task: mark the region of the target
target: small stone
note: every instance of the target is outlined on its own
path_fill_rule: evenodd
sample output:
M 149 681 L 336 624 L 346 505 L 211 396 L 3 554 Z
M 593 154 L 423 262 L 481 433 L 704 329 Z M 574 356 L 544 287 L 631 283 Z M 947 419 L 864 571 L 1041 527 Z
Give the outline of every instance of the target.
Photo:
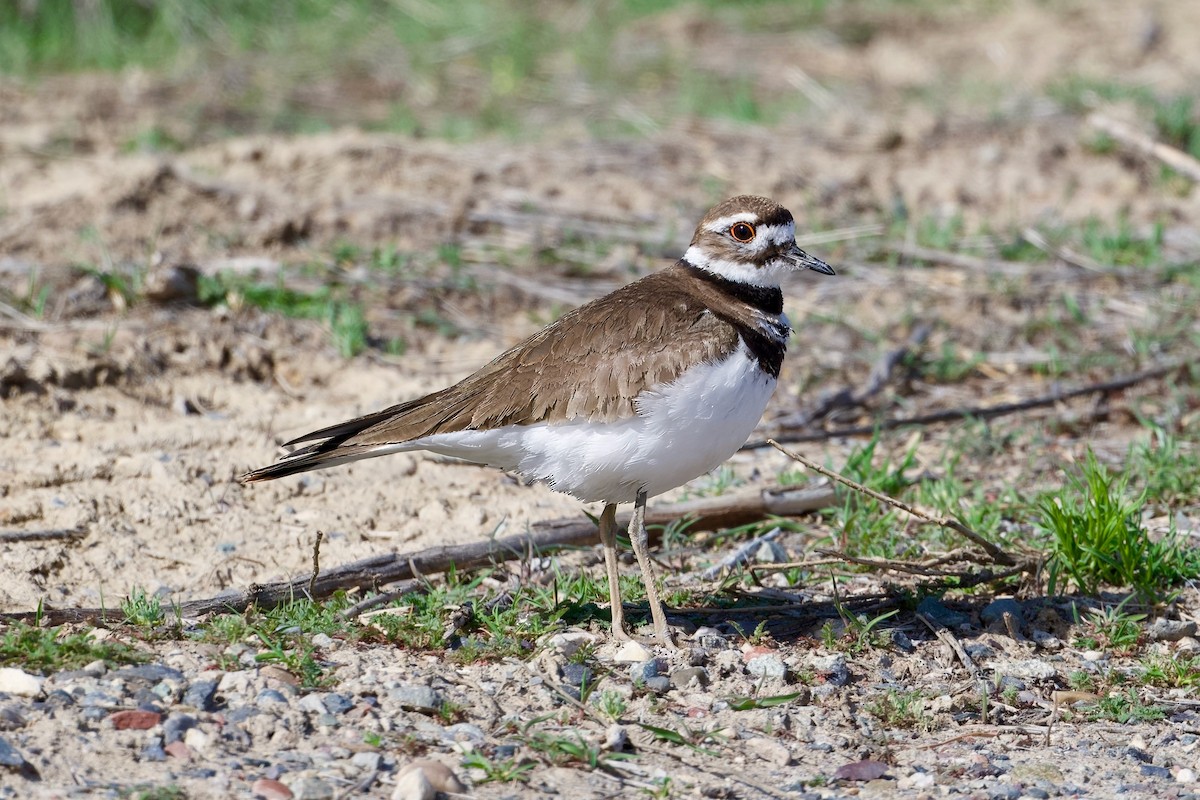
M 165 743 L 170 744 L 182 740 L 186 732 L 190 729 L 195 727 L 197 723 L 196 719 L 190 715 L 176 713 L 170 715 L 163 724 L 163 736 Z
M 1020 603 L 1011 597 L 1002 597 L 994 600 L 986 605 L 980 612 L 981 621 L 985 624 L 989 624 L 1001 621 L 1005 614 L 1009 614 L 1019 623 L 1022 618 L 1023 611 Z
M 605 741 L 603 745 L 603 749 L 610 752 L 623 752 L 628 744 L 628 732 L 624 727 L 616 723 L 608 725 L 605 734 Z
M 174 741 L 165 745 L 163 749 L 169 755 L 181 761 L 190 761 L 192 757 L 192 753 L 189 747 L 182 741 Z
M 631 640 L 623 643 L 614 654 L 613 658 L 616 663 L 622 663 L 635 664 L 642 663 L 654 659 L 654 655 L 648 648 L 635 641 Z
M 344 713 L 354 707 L 354 702 L 349 698 L 344 695 L 337 693 L 330 693 L 325 695 L 324 700 L 324 704 L 329 713 L 337 715 Z
M 759 736 L 744 741 L 743 745 L 756 756 L 778 768 L 786 767 L 791 761 L 791 753 L 783 744 L 773 739 Z
M 916 648 L 908 635 L 899 629 L 892 629 L 890 636 L 892 644 L 903 653 L 911 653 L 915 652 Z
M 218 685 L 218 680 L 203 680 L 191 682 L 182 699 L 184 704 L 206 712 L 211 712 L 217 710 L 214 701 Z
M 562 679 L 568 686 L 581 687 L 586 684 L 591 685 L 594 681 L 595 673 L 591 668 L 583 664 L 571 662 L 563 666 L 562 671 Z
M 646 689 L 656 694 L 665 694 L 670 688 L 670 681 L 668 677 L 664 676 L 657 676 L 648 679 L 643 683 Z
M 839 653 L 834 655 L 813 658 L 810 662 L 812 668 L 828 685 L 840 687 L 848 684 L 851 676 L 845 657 Z
M 334 646 L 335 644 L 334 640 L 326 634 L 322 633 L 317 633 L 311 637 L 311 644 L 315 647 L 324 649 L 328 649 Z
M 444 728 L 444 735 L 446 739 L 452 742 L 468 742 L 473 745 L 478 747 L 486 743 L 487 736 L 481 728 L 476 725 L 469 723 L 456 723 Z
M 255 798 L 259 800 L 292 800 L 294 796 L 291 790 L 284 784 L 279 781 L 266 778 L 262 778 L 255 781 L 251 786 L 251 790 Z
M 658 659 L 652 658 L 645 661 L 633 664 L 629 668 L 629 672 L 631 680 L 634 684 L 643 684 L 647 681 L 658 676 L 662 667 Z
M 1149 777 L 1170 780 L 1172 777 L 1170 770 L 1164 767 L 1148 764 L 1143 764 L 1140 769 L 1141 775 Z
M 910 774 L 899 778 L 896 783 L 895 788 L 900 790 L 915 789 L 928 789 L 933 787 L 936 782 L 936 777 L 932 774 L 919 769 Z
M 4 739 L 0 737 L 0 766 L 6 767 L 12 769 L 23 769 L 27 763 L 23 756 Z
M 437 793 L 425 774 L 419 770 L 413 770 L 403 774 L 397 778 L 393 792 L 391 796 L 392 800 L 435 800 Z
M 1051 680 L 1058 674 L 1052 665 L 1039 659 L 1024 659 L 1002 660 L 998 659 L 990 663 L 990 666 L 997 675 L 1008 675 L 1019 678 L 1037 680 Z
M 769 653 L 755 657 L 746 663 L 746 672 L 753 677 L 765 680 L 786 680 L 787 674 L 787 666 L 777 653 Z
M 166 760 L 167 754 L 163 747 L 161 740 L 156 739 L 145 746 L 139 753 L 138 760 L 145 762 L 161 762 Z
M 281 704 L 286 706 L 288 702 L 284 695 L 273 689 L 263 689 L 256 697 L 255 704 L 261 708 L 269 708 Z
M 1178 652 L 1188 654 L 1195 653 L 1200 651 L 1200 641 L 1193 637 L 1185 636 L 1178 641 L 1176 648 Z
M 107 671 L 107 666 L 103 659 L 97 659 L 84 666 L 81 671 L 89 677 L 98 678 L 103 677 Z
M 439 761 L 431 759 L 421 759 L 412 762 L 404 767 L 398 774 L 397 781 L 397 792 L 400 787 L 402 779 L 415 773 L 421 775 L 434 792 L 441 792 L 447 794 L 463 794 L 467 793 L 467 788 L 456 775 L 451 768 Z M 393 798 L 399 796 L 393 793 Z
M 1106 660 L 1109 656 L 1103 651 L 1093 650 L 1083 651 L 1081 655 L 1084 661 L 1095 663 Z
M 952 610 L 939 601 L 932 597 L 926 596 L 918 605 L 916 612 L 929 618 L 948 628 L 956 628 L 969 622 L 969 618 L 964 614 Z
M 0 729 L 5 731 L 18 730 L 24 727 L 28 722 L 20 708 L 14 705 L 0 707 Z
M 1160 641 L 1178 641 L 1185 637 L 1193 637 L 1197 632 L 1197 623 L 1193 621 L 1178 621 L 1159 618 L 1148 626 L 1147 632 L 1151 640 Z
M 161 722 L 161 714 L 152 711 L 136 710 L 122 710 L 109 715 L 109 719 L 116 730 L 148 730 Z
M 321 779 L 313 777 L 304 777 L 289 786 L 294 800 L 333 800 L 334 794 L 332 787 Z
M 701 647 L 711 650 L 722 650 L 729 647 L 729 640 L 721 631 L 715 628 L 707 626 L 702 626 L 696 630 L 692 637 L 693 641 Z
M 183 741 L 192 751 L 202 753 L 206 752 L 210 745 L 210 737 L 197 727 L 193 727 L 186 731 Z
M 443 705 L 443 700 L 440 694 L 429 686 L 421 685 L 403 684 L 390 691 L 389 697 L 403 709 L 430 715 L 437 713 Z
M 5 693 L 28 697 L 35 697 L 41 693 L 45 679 L 41 677 L 32 675 L 16 668 L 6 667 L 0 669 L 0 693 Z
M 112 673 L 110 677 L 126 681 L 137 680 L 149 684 L 154 684 L 166 680 L 181 682 L 186 678 L 181 671 L 161 664 L 142 664 L 133 666 L 124 667 Z
M 354 754 L 350 760 L 352 764 L 366 772 L 375 772 L 379 770 L 382 762 L 382 755 L 374 751 L 362 751 Z
M 312 693 L 306 695 L 301 698 L 297 705 L 300 710 L 313 714 L 325 714 L 327 710 L 320 693 Z
M 675 670 L 671 674 L 669 679 L 672 686 L 681 689 L 687 688 L 694 684 L 701 688 L 706 687 L 710 684 L 710 679 L 706 670 L 703 667 L 695 666 Z
M 565 658 L 570 658 L 584 646 L 594 646 L 598 641 L 598 637 L 589 632 L 580 630 L 570 630 L 557 633 L 546 640 L 546 646 L 555 651 Z
M 1025 787 L 1024 791 L 1024 795 L 1035 799 L 1036 800 L 1048 800 L 1049 796 L 1050 796 L 1048 791 L 1039 787 Z
M 785 563 L 791 560 L 787 551 L 779 542 L 772 540 L 768 540 L 760 543 L 753 553 L 753 560 L 758 563 L 768 564 L 775 563 Z
M 1197 776 L 1196 772 L 1188 768 L 1181 768 L 1175 775 L 1176 782 L 1184 784 L 1189 784 L 1197 782 Z

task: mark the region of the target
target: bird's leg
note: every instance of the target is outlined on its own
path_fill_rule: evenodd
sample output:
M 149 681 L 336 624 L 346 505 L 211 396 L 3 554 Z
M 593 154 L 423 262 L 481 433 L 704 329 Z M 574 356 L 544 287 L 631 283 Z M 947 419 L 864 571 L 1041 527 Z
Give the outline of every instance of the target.
M 628 531 L 631 544 L 640 566 L 656 636 L 666 645 L 671 648 L 677 647 L 667 626 L 665 612 L 657 588 L 655 571 L 648 552 L 648 536 L 644 522 L 647 497 L 645 490 L 637 492 L 634 509 Z
M 620 595 L 616 540 L 616 504 L 606 504 L 599 519 L 599 533 L 603 550 L 609 586 L 612 622 L 611 626 L 612 634 L 617 640 L 629 640 L 631 636 L 625 631 L 622 600 Z

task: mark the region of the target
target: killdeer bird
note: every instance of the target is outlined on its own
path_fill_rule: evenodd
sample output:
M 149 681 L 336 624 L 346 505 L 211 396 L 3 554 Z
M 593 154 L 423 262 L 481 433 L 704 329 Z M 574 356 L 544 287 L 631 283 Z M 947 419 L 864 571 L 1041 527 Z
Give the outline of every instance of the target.
M 656 636 L 672 644 L 648 551 L 644 517 L 647 498 L 668 491 L 717 467 L 741 447 L 757 424 L 776 385 L 790 332 L 778 282 L 787 274 L 806 268 L 832 276 L 834 269 L 796 246 L 794 218 L 787 209 L 763 197 L 737 196 L 712 208 L 700 223 L 685 254 L 676 264 L 577 308 L 454 385 L 432 394 L 300 436 L 284 446 L 314 442 L 289 453 L 279 462 L 244 474 L 240 482 L 251 483 L 399 452 L 423 450 L 512 471 L 585 501 L 605 503 L 598 522 L 610 593 L 613 635 L 627 639 L 618 584 L 615 513 L 618 502 L 635 503 L 628 534 L 642 573 Z

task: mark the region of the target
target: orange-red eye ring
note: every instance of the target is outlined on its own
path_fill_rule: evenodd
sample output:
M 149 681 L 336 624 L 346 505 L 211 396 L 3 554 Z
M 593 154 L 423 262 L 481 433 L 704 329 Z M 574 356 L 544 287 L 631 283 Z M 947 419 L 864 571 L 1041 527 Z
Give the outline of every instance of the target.
M 736 241 L 743 243 L 747 243 L 753 240 L 756 234 L 755 226 L 747 222 L 737 222 L 732 225 L 729 230 L 729 235 Z

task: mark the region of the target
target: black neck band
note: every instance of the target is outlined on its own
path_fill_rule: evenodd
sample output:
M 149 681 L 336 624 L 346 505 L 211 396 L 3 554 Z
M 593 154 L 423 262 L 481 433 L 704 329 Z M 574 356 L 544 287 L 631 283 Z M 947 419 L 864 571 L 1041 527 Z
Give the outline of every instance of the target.
M 781 314 L 783 310 L 783 298 L 781 290 L 776 287 L 762 287 L 728 279 L 685 261 L 684 265 L 696 276 L 717 287 L 726 294 L 764 313 L 775 315 Z

